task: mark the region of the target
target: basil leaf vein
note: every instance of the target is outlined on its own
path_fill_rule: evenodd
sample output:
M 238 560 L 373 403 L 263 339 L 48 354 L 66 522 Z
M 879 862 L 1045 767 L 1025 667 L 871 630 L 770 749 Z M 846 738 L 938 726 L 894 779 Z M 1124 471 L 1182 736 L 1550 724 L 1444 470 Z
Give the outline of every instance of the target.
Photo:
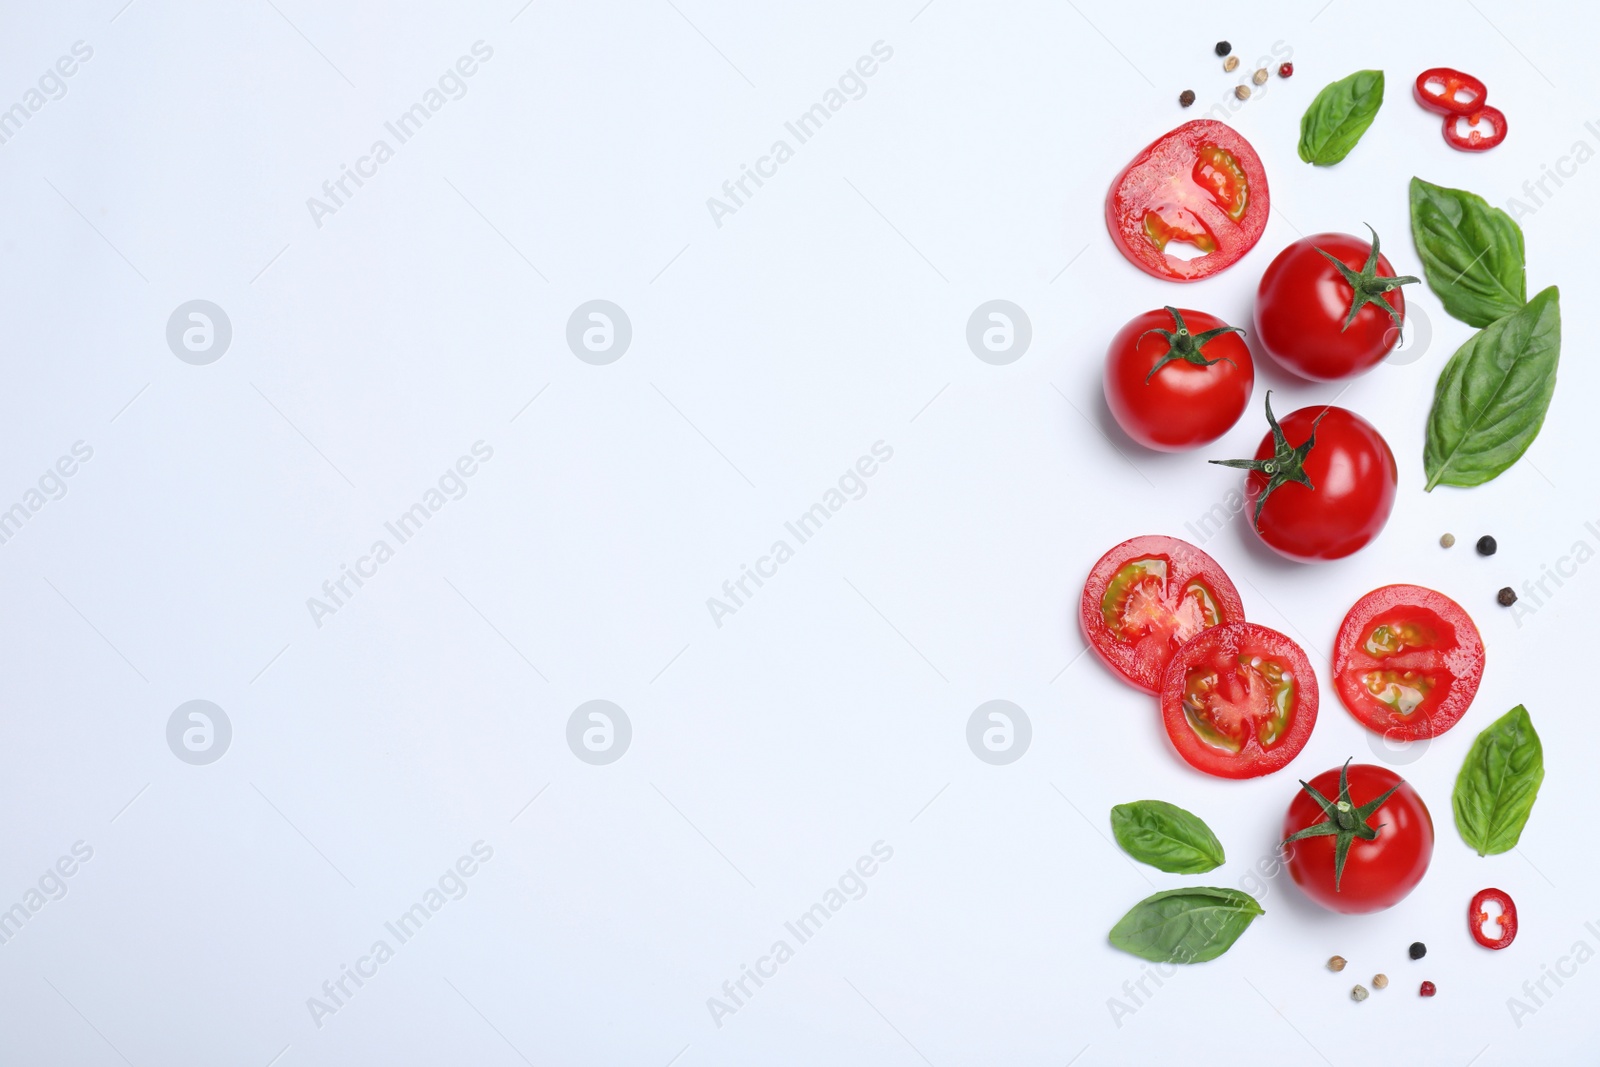
M 1450 315 L 1479 329 L 1521 308 L 1526 302 L 1525 254 L 1522 230 L 1508 214 L 1468 191 L 1437 186 L 1415 177 L 1410 182 L 1410 209 L 1413 238 L 1421 258 L 1427 283 Z
M 1108 938 L 1113 946 L 1152 962 L 1195 963 L 1214 959 L 1226 952 L 1263 909 L 1252 896 L 1229 888 L 1197 887 L 1159 892 L 1136 904 L 1112 929 Z
M 1302 161 L 1322 166 L 1334 165 L 1344 159 L 1371 125 L 1383 101 L 1384 75 L 1382 71 L 1363 70 L 1323 87 L 1302 118 L 1298 151 Z
M 1223 846 L 1203 820 L 1184 809 L 1163 801 L 1143 800 L 1114 806 L 1111 810 L 1112 831 L 1120 847 L 1134 859 L 1168 873 L 1195 874 L 1212 870 L 1226 862 Z
M 1560 348 L 1559 291 L 1554 285 L 1540 292 L 1522 309 L 1496 321 L 1476 333 L 1451 356 L 1440 375 L 1428 421 L 1424 460 L 1428 491 L 1440 484 L 1469 487 L 1492 480 L 1516 462 L 1537 437 L 1554 391 Z
M 1480 733 L 1469 751 L 1456 782 L 1452 798 L 1455 820 L 1462 838 L 1482 856 L 1503 853 L 1515 847 L 1528 820 L 1544 776 L 1542 745 L 1525 707 L 1520 704 Z

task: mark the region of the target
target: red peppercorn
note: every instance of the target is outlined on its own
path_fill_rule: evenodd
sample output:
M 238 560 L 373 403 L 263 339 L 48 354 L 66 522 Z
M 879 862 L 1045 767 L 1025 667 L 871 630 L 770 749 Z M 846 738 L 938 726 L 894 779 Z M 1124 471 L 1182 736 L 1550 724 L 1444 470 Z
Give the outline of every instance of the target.
M 1435 984 L 1431 981 L 1422 981 L 1419 993 L 1421 997 L 1431 997 L 1435 995 L 1437 990 Z
M 1289 62 L 1284 62 L 1278 69 L 1278 73 L 1281 78 L 1290 78 L 1294 72 L 1293 64 Z

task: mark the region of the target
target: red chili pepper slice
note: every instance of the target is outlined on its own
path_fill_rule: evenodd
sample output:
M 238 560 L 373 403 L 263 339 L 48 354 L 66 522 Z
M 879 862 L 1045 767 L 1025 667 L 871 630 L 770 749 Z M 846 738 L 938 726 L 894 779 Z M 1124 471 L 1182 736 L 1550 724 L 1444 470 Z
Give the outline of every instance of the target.
M 1471 75 L 1450 68 L 1438 67 L 1423 71 L 1414 82 L 1414 95 L 1418 103 L 1425 108 L 1446 115 L 1455 114 L 1468 115 L 1482 108 L 1487 90 L 1483 83 Z M 1458 93 L 1464 90 L 1472 95 L 1470 100 L 1458 100 Z M 1437 84 L 1441 87 L 1435 91 L 1429 83 Z
M 1515 938 L 1518 928 L 1516 907 L 1510 896 L 1498 888 L 1486 888 L 1474 896 L 1469 907 L 1469 925 L 1472 936 L 1477 943 L 1485 948 L 1497 950 L 1509 946 Z M 1484 904 L 1493 902 L 1500 907 L 1502 913 L 1493 920 L 1484 909 Z M 1485 933 L 1484 928 L 1491 920 L 1499 925 L 1498 937 L 1491 937 Z
M 1492 106 L 1484 106 L 1468 115 L 1451 114 L 1445 117 L 1443 129 L 1444 138 L 1450 146 L 1462 151 L 1474 152 L 1488 150 L 1500 144 L 1506 138 L 1507 128 L 1504 114 Z M 1487 133 L 1479 127 L 1488 125 Z

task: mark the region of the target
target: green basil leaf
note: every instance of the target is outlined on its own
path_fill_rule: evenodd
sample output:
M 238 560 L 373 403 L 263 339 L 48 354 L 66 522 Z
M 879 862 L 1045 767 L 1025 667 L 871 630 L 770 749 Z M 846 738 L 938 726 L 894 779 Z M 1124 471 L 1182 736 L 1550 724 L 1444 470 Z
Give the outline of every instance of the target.
M 1383 102 L 1384 76 L 1383 71 L 1363 70 L 1328 85 L 1321 90 L 1302 118 L 1298 153 L 1303 161 L 1322 166 L 1337 164 L 1347 156 L 1370 126 Z
M 1168 802 L 1145 800 L 1115 806 L 1111 810 L 1111 827 L 1118 844 L 1134 859 L 1168 873 L 1195 874 L 1212 870 L 1225 863 L 1224 849 L 1212 831 L 1199 817 Z
M 1450 315 L 1479 329 L 1521 308 L 1526 302 L 1525 259 L 1523 233 L 1511 216 L 1470 192 L 1438 186 L 1413 177 L 1410 184 L 1410 209 L 1413 238 L 1421 258 L 1427 283 Z
M 1135 905 L 1111 930 L 1109 937 L 1112 946 L 1153 962 L 1194 963 L 1214 959 L 1226 952 L 1263 909 L 1253 897 L 1240 891 L 1226 888 L 1197 887 L 1158 892 Z
M 1475 334 L 1450 357 L 1440 375 L 1428 421 L 1424 460 L 1428 491 L 1440 484 L 1468 487 L 1488 482 L 1515 464 L 1539 434 L 1555 385 L 1560 346 L 1560 318 L 1557 287 L 1552 286 L 1539 293 L 1523 309 L 1496 321 Z
M 1542 746 L 1524 706 L 1518 705 L 1478 735 L 1469 751 L 1456 782 L 1452 798 L 1456 824 L 1464 840 L 1482 856 L 1503 853 L 1515 847 L 1530 814 L 1544 776 Z

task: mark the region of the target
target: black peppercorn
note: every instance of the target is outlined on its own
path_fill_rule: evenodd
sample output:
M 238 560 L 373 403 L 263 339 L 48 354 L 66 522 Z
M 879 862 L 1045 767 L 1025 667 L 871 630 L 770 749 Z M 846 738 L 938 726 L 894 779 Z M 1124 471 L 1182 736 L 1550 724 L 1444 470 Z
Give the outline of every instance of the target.
M 1479 554 L 1483 556 L 1491 556 L 1495 554 L 1497 550 L 1497 543 L 1494 537 L 1485 534 L 1476 541 L 1476 549 Z
M 1411 944 L 1409 950 L 1409 955 L 1411 959 L 1415 960 L 1423 958 L 1426 954 L 1427 950 L 1425 944 L 1419 941 Z
M 1232 48 L 1231 44 L 1227 41 L 1219 41 L 1215 46 L 1215 54 L 1220 57 L 1225 57 L 1231 52 Z
M 1516 603 L 1518 599 L 1516 592 L 1509 586 L 1499 590 L 1497 597 L 1499 604 L 1509 607 Z
M 1180 105 L 1185 108 L 1189 107 L 1195 102 L 1196 94 L 1191 90 L 1185 90 L 1180 94 L 1179 101 Z

